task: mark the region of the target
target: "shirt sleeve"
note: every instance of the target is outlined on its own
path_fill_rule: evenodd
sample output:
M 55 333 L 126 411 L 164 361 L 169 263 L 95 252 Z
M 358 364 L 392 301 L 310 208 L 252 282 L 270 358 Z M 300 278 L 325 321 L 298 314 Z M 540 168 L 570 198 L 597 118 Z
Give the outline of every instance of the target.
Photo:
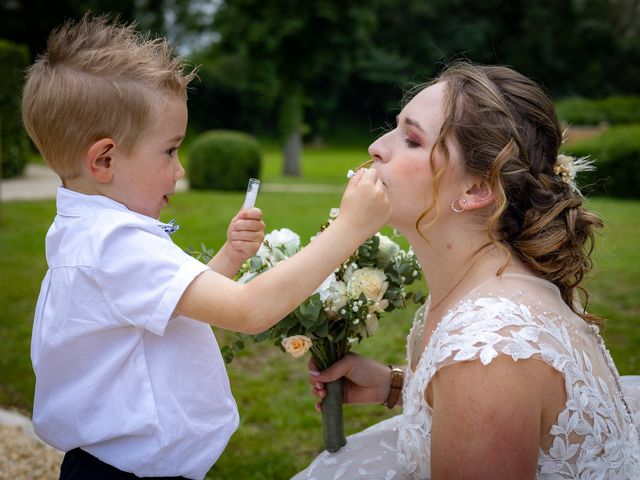
M 96 244 L 94 249 L 96 278 L 115 323 L 143 328 L 157 335 L 163 335 L 165 328 L 185 290 L 195 278 L 209 267 L 189 255 L 171 241 L 164 232 L 153 224 L 143 225 L 132 222 L 109 230 L 105 235 L 99 236 L 102 240 Z

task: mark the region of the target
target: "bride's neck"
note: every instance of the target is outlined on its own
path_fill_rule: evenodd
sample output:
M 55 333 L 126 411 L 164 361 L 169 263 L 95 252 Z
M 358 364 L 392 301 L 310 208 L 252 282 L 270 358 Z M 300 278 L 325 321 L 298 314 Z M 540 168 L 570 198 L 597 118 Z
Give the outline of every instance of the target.
M 432 299 L 432 306 L 436 305 L 465 283 L 465 277 L 476 277 L 479 272 L 485 272 L 479 276 L 485 277 L 489 271 L 495 273 L 496 258 L 495 249 L 487 237 L 469 235 L 462 239 L 449 238 L 445 232 L 428 235 L 428 242 L 417 233 L 406 235 L 422 268 Z

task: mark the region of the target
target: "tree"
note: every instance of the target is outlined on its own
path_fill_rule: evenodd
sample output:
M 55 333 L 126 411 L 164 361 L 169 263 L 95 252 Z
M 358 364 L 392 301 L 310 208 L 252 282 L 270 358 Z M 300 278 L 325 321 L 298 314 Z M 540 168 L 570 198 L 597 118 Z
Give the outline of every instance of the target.
M 308 91 L 314 86 L 321 86 L 326 101 L 335 102 L 341 89 L 348 79 L 359 52 L 370 42 L 370 35 L 375 23 L 375 14 L 369 2 L 362 0 L 346 2 L 338 0 L 318 0 L 311 2 L 300 0 L 229 0 L 221 6 L 214 18 L 214 28 L 220 35 L 220 49 L 245 59 L 250 82 L 263 83 L 276 86 L 274 101 L 277 105 L 279 130 L 284 146 L 284 174 L 298 176 L 300 172 L 301 142 L 305 108 L 313 107 L 315 102 L 308 102 L 314 96 Z
M 0 2 L 0 37 L 28 46 L 32 59 L 44 50 L 49 34 L 53 28 L 68 20 L 79 19 L 85 12 L 90 10 L 97 13 L 117 13 L 123 21 L 133 21 L 135 9 L 133 0 L 85 0 L 81 1 L 65 0 L 58 0 L 54 2 L 47 0 L 10 0 Z

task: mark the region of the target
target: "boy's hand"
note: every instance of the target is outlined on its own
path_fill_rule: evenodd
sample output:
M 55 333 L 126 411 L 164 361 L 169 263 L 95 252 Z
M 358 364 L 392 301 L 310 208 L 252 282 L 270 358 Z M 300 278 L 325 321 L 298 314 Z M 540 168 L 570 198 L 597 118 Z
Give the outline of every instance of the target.
M 263 221 L 262 211 L 258 208 L 242 209 L 231 221 L 227 233 L 227 240 L 226 244 L 230 261 L 238 264 L 238 269 L 243 262 L 256 254 L 264 239 L 265 235 L 265 225 Z
M 386 194 L 386 189 L 374 168 L 368 169 L 360 169 L 350 180 L 341 201 L 340 212 L 336 221 L 342 221 L 351 226 L 353 232 L 362 234 L 363 241 L 378 232 L 388 221 L 391 215 L 391 207 Z
M 208 264 L 211 269 L 229 278 L 233 278 L 240 268 L 245 260 L 249 259 L 257 252 L 265 237 L 265 225 L 262 219 L 262 213 L 260 209 L 256 208 L 241 210 L 237 215 L 233 217 L 227 231 L 227 241 Z

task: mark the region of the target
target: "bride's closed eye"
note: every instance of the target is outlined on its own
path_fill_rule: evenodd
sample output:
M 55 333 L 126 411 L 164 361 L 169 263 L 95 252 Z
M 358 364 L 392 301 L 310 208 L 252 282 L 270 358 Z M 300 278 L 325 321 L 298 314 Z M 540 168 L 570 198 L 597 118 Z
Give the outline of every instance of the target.
M 409 148 L 416 148 L 420 147 L 420 144 L 414 141 L 409 138 L 407 138 L 406 137 L 405 142 Z

